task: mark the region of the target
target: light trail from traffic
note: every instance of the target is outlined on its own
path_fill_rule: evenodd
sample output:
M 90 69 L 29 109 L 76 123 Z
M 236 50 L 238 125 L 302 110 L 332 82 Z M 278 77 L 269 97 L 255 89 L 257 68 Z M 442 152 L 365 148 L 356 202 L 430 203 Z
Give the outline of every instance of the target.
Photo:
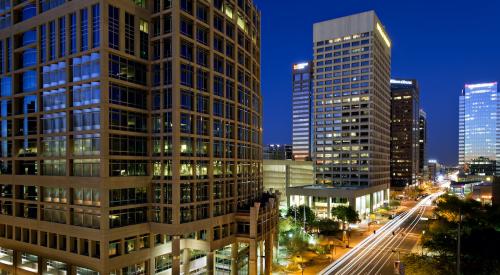
M 334 274 L 338 275 L 347 274 L 379 274 L 382 269 L 391 257 L 392 249 L 397 248 L 402 244 L 419 222 L 427 206 L 442 193 L 436 193 L 423 199 L 412 208 L 402 213 L 377 230 L 375 234 L 371 235 L 358 244 L 350 251 L 345 254 L 336 261 L 321 271 L 320 274 Z M 379 264 L 385 259 L 385 260 L 379 268 Z M 403 224 L 409 223 L 409 224 L 402 227 Z

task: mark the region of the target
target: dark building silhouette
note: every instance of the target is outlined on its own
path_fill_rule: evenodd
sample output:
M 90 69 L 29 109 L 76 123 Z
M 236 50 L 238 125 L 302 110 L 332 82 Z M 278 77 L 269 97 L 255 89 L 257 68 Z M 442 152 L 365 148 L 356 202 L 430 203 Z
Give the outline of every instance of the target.
M 420 137 L 419 124 L 420 120 L 419 97 L 419 90 L 417 80 L 391 79 L 391 167 L 391 187 L 399 188 L 415 184 L 420 165 L 419 164 L 420 155 L 419 144 Z

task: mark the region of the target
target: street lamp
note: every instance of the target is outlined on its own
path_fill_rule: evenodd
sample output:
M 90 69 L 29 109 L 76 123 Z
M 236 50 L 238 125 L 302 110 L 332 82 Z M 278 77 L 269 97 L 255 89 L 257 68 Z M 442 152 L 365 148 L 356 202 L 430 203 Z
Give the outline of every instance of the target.
M 422 252 L 422 257 L 424 253 L 423 254 L 424 250 L 423 243 L 423 238 L 426 232 L 424 229 L 422 232 L 422 238 L 421 242 L 422 242 L 421 246 Z
M 398 254 L 396 262 L 395 260 L 394 263 L 394 267 L 393 274 L 399 275 L 402 274 L 401 269 L 400 252 L 399 250 L 393 249 L 392 252 L 395 253 L 397 252 Z
M 393 253 L 397 253 L 397 261 L 400 261 L 400 251 L 395 249 L 392 250 Z

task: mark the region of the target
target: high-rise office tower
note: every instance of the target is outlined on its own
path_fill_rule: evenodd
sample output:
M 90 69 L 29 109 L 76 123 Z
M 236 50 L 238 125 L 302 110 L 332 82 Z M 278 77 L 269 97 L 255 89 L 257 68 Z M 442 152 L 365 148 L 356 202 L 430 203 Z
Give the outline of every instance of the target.
M 418 174 L 421 175 L 424 173 L 424 168 L 427 162 L 427 153 L 426 149 L 427 145 L 427 116 L 426 112 L 422 109 L 420 109 L 419 112 L 419 165 Z
M 391 166 L 391 188 L 403 188 L 416 183 L 419 166 L 420 157 L 419 142 L 420 133 L 419 126 L 420 119 L 419 98 L 419 89 L 417 81 L 412 79 L 391 79 L 391 94 L 392 98 L 391 103 L 391 154 L 390 158 Z
M 256 273 L 270 268 L 271 251 L 278 210 L 272 194 L 263 194 L 262 177 L 260 66 L 260 13 L 250 0 L 181 0 L 177 1 L 143 0 L 103 0 L 43 1 L 1 1 L 0 19 L 10 18 L 12 26 L 0 29 L 0 122 L 1 126 L 0 193 L 0 270 L 9 273 L 74 274 L 187 274 L 191 272 Z
M 498 157 L 500 154 L 498 144 L 500 143 L 499 136 L 497 132 L 500 126 L 498 117 L 499 99 L 497 82 L 489 83 L 466 84 L 460 95 L 459 100 L 459 163 L 463 168 L 466 174 L 479 176 L 488 175 L 494 175 L 500 172 Z
M 316 183 L 331 188 L 319 191 L 320 196 L 330 196 L 324 205 L 332 206 L 347 199 L 359 213 L 363 216 L 379 206 L 387 199 L 390 180 L 390 88 L 391 42 L 381 22 L 373 10 L 357 14 L 314 24 L 313 34 L 314 44 L 314 114 L 313 125 L 315 173 Z
M 292 138 L 293 158 L 296 160 L 311 160 L 312 142 L 312 128 L 311 124 L 312 116 L 312 88 L 313 80 L 312 76 L 313 70 L 313 62 L 307 62 L 305 63 L 298 63 L 293 65 L 292 78 L 293 83 L 292 100 L 292 120 L 293 124 L 292 131 Z

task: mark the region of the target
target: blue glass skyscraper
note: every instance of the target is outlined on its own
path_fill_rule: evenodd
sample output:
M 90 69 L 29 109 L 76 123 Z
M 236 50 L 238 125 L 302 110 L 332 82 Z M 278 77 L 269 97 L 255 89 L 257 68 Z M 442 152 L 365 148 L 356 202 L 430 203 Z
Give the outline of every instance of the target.
M 492 175 L 499 174 L 500 170 L 498 166 L 500 164 L 497 160 L 499 156 L 499 140 L 497 136 L 497 130 L 499 125 L 498 114 L 499 102 L 497 82 L 491 83 L 466 84 L 460 96 L 459 119 L 459 164 L 463 167 L 465 172 L 472 175 Z
M 293 120 L 293 158 L 296 160 L 307 160 L 311 158 L 312 142 L 311 134 L 312 132 L 311 126 L 312 104 L 312 84 L 313 62 L 297 63 L 293 65 L 293 92 L 292 96 L 293 100 L 293 106 L 292 110 Z

